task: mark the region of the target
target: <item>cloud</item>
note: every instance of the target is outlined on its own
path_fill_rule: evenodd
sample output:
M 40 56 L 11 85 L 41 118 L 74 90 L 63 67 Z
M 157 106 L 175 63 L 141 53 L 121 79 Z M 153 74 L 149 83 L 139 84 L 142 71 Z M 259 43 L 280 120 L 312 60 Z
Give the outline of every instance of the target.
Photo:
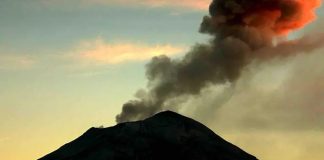
M 151 45 L 140 43 L 123 42 L 115 43 L 117 42 L 112 43 L 104 41 L 101 37 L 91 41 L 85 41 L 81 42 L 77 48 L 72 51 L 73 53 L 71 54 L 73 58 L 85 63 L 96 64 L 102 65 L 103 64 L 118 64 L 127 62 L 142 61 L 148 60 L 155 56 L 164 55 L 173 56 L 181 53 L 186 50 L 184 47 L 168 45 Z
M 175 106 L 171 109 L 177 110 L 177 102 L 172 100 L 176 97 L 183 97 L 195 95 L 200 95 L 202 90 L 207 86 L 211 84 L 216 85 L 222 85 L 226 83 L 230 83 L 234 86 L 247 66 L 253 62 L 266 62 L 276 58 L 282 58 L 291 56 L 295 56 L 301 53 L 310 52 L 322 46 L 323 42 L 323 36 L 306 36 L 300 39 L 290 40 L 283 40 L 276 44 L 272 43 L 278 38 L 292 31 L 302 27 L 313 20 L 317 0 L 301 1 L 272 0 L 264 1 L 252 0 L 248 1 L 236 0 L 214 0 L 209 8 L 210 15 L 204 17 L 199 30 L 202 33 L 211 35 L 211 39 L 208 43 L 194 45 L 189 52 L 187 52 L 183 58 L 177 60 L 164 56 L 154 57 L 146 66 L 146 75 L 148 82 L 146 92 L 123 104 L 121 113 L 116 116 L 116 120 L 118 123 L 143 119 L 168 108 L 168 106 Z M 172 101 L 172 105 L 168 105 L 169 101 Z M 307 18 L 301 17 L 304 13 Z
M 235 84 L 227 84 L 220 86 L 211 85 L 203 90 L 200 96 L 192 96 L 190 100 L 180 106 L 181 112 L 202 121 L 210 127 L 225 131 L 232 130 L 255 130 L 278 131 L 302 131 L 317 130 L 324 131 L 324 99 L 324 66 L 322 62 L 324 58 L 323 49 L 319 49 L 307 54 L 301 54 L 297 56 L 284 59 L 274 59 L 268 62 L 261 64 L 252 64 L 245 69 L 241 76 Z
M 308 159 L 317 160 L 321 160 L 324 155 L 322 149 L 324 145 L 324 66 L 323 61 L 324 57 L 323 48 L 295 56 L 282 59 L 277 58 L 263 63 L 254 63 L 246 67 L 235 84 L 228 83 L 223 85 L 210 85 L 203 89 L 200 95 L 186 97 L 190 100 L 184 102 L 177 108 L 179 112 L 195 119 L 201 122 L 226 139 L 256 156 L 258 159 L 267 160 L 275 160 L 279 159 L 288 160 L 303 160 Z M 181 99 L 180 96 L 175 99 Z
M 77 3 L 83 5 L 83 6 L 92 5 L 114 5 L 129 6 L 134 7 L 139 6 L 143 6 L 153 8 L 166 7 L 170 7 L 185 8 L 197 10 L 207 10 L 211 0 L 188 0 L 184 1 L 164 0 L 74 0 L 73 3 Z M 41 0 L 42 3 L 46 5 L 53 5 L 71 3 L 71 1 L 61 0 Z
M 180 7 L 194 9 L 202 10 L 206 10 L 208 7 L 210 3 L 210 0 L 198 0 L 200 1 L 194 0 L 179 1 L 169 0 L 83 0 L 89 3 L 94 3 L 111 4 L 115 3 L 113 4 L 126 5 L 133 6 L 140 5 L 148 7 Z
M 4 54 L 0 53 L 0 70 L 18 70 L 31 68 L 34 65 L 35 61 L 30 57 L 25 55 L 9 54 Z

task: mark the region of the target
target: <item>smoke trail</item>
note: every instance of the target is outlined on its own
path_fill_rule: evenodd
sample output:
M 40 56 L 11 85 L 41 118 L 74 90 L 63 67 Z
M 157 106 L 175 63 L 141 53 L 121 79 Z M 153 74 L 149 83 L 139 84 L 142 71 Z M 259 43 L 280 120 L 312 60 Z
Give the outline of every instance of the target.
M 283 46 L 287 48 L 292 48 L 288 46 L 298 43 L 291 43 L 275 46 L 273 44 L 274 38 L 287 34 L 291 31 L 302 27 L 306 24 L 310 22 L 315 18 L 314 9 L 320 4 L 318 0 L 214 0 L 209 7 L 210 16 L 204 16 L 199 32 L 212 35 L 213 39 L 207 44 L 198 44 L 191 49 L 181 60 L 173 60 L 166 56 L 155 57 L 146 65 L 146 75 L 149 82 L 147 91 L 139 91 L 136 95 L 138 100 L 133 100 L 128 102 L 123 105 L 122 112 L 116 118 L 117 123 L 142 119 L 147 117 L 164 109 L 167 102 L 175 97 L 186 95 L 191 95 L 200 94 L 201 89 L 210 84 L 234 83 L 240 76 L 241 70 L 252 61 L 258 59 L 267 59 L 276 56 L 280 56 L 277 48 Z

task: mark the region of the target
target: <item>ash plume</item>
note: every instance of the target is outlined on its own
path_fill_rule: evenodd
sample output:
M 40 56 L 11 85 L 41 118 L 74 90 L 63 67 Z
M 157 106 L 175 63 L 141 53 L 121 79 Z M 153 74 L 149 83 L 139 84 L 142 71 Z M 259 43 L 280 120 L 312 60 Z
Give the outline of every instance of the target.
M 210 15 L 204 17 L 200 28 L 200 32 L 213 36 L 209 43 L 203 44 L 197 44 L 180 60 L 173 60 L 166 56 L 162 56 L 154 57 L 146 66 L 146 75 L 148 80 L 147 91 L 142 90 L 138 91 L 136 95 L 137 99 L 129 101 L 123 105 L 122 112 L 116 118 L 117 123 L 143 119 L 167 108 L 167 102 L 177 97 L 189 95 L 195 95 L 199 94 L 203 88 L 210 84 L 214 85 L 228 83 L 234 83 L 240 76 L 242 69 L 255 60 L 266 60 L 275 57 L 282 57 L 294 54 L 294 46 L 300 46 L 298 41 L 295 43 L 288 41 L 275 45 L 273 42 L 277 37 L 287 35 L 289 32 L 302 27 L 313 20 L 315 18 L 314 9 L 320 5 L 319 0 L 217 0 L 213 0 L 209 8 Z M 303 48 L 299 47 L 297 48 L 308 50 L 316 47 L 316 43 L 305 43 Z M 288 54 L 282 53 L 281 46 L 289 52 Z

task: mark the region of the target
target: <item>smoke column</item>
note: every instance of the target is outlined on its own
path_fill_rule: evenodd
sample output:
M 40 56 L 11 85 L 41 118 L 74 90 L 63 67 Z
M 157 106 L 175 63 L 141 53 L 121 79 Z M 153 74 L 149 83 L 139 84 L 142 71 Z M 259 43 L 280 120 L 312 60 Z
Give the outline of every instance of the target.
M 284 36 L 294 30 L 301 28 L 315 19 L 315 10 L 320 4 L 320 0 L 213 0 L 209 8 L 210 15 L 204 17 L 200 29 L 201 33 L 209 34 L 213 37 L 208 44 L 197 44 L 180 60 L 173 60 L 166 56 L 155 57 L 146 65 L 146 74 L 148 81 L 147 91 L 139 90 L 136 95 L 137 100 L 132 100 L 124 104 L 121 113 L 115 118 L 118 123 L 143 119 L 162 110 L 166 107 L 166 103 L 176 97 L 188 95 L 197 95 L 208 84 L 214 84 L 234 83 L 240 76 L 242 69 L 254 60 L 265 60 L 274 57 L 280 57 L 283 53 L 278 47 L 290 48 L 289 54 L 294 54 L 290 45 L 299 46 L 298 43 L 283 42 L 282 44 L 274 45 L 273 40 L 279 36 Z M 305 48 L 312 48 L 312 45 Z

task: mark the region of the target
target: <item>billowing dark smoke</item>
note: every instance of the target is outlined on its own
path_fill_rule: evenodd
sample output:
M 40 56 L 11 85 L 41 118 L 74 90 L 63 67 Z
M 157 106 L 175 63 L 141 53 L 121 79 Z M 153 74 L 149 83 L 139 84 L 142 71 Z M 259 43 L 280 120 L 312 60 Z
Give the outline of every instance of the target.
M 213 34 L 221 34 L 224 36 L 230 36 L 233 32 L 223 31 L 228 29 L 228 27 L 232 28 L 241 27 L 253 27 L 258 29 L 263 32 L 268 30 L 272 31 L 276 34 L 287 34 L 288 32 L 302 27 L 306 24 L 314 20 L 315 16 L 314 9 L 320 5 L 320 0 L 214 0 L 210 6 L 210 13 L 211 17 L 205 17 L 201 30 L 202 29 L 203 32 L 207 32 Z
M 240 76 L 242 69 L 253 60 L 264 59 L 264 57 L 269 57 L 279 56 L 281 52 L 275 53 L 277 46 L 273 46 L 273 40 L 278 36 L 288 34 L 288 32 L 301 27 L 310 22 L 314 17 L 313 11 L 319 4 L 319 0 L 214 0 L 209 8 L 210 16 L 205 16 L 201 25 L 200 32 L 212 35 L 213 39 L 207 44 L 198 44 L 191 49 L 181 60 L 173 60 L 166 56 L 154 57 L 151 62 L 147 65 L 146 75 L 149 82 L 147 91 L 140 91 L 136 94 L 137 100 L 130 101 L 123 105 L 122 113 L 115 118 L 118 123 L 123 122 L 143 119 L 164 109 L 167 102 L 178 96 L 193 95 L 199 94 L 204 87 L 209 84 L 222 84 L 227 82 L 232 83 L 236 81 Z M 269 54 L 275 55 L 262 55 L 262 53 Z

